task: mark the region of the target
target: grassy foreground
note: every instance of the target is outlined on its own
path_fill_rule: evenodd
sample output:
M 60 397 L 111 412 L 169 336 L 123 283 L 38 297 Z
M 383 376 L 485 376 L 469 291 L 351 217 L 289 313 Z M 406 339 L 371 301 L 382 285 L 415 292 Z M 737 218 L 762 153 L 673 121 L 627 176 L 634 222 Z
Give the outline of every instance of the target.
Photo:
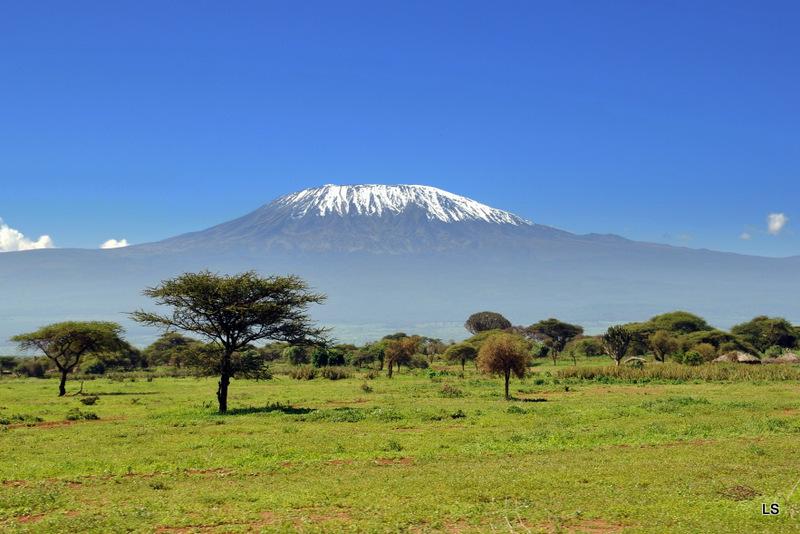
M 800 532 L 800 462 L 797 457 L 800 407 L 800 382 L 794 380 L 697 382 L 657 381 L 641 383 L 554 378 L 543 370 L 524 381 L 511 382 L 515 401 L 502 401 L 502 382 L 469 373 L 460 379 L 453 372 L 400 374 L 393 378 L 295 381 L 283 376 L 268 382 L 233 381 L 228 416 L 216 414 L 213 379 L 169 378 L 85 381 L 83 392 L 99 396 L 95 405 L 84 405 L 81 396 L 57 398 L 54 380 L 0 380 L 0 532 L 104 532 L 215 533 L 262 532 L 567 532 L 571 533 L 684 532 Z

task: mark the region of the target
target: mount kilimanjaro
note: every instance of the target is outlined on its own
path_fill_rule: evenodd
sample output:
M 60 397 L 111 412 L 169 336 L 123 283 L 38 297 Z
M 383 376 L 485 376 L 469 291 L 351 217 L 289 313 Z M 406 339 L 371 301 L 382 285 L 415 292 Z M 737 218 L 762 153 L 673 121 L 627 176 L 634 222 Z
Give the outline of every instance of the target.
M 147 345 L 157 334 L 128 321 L 124 312 L 153 305 L 140 295 L 143 289 L 186 271 L 205 269 L 231 274 L 253 269 L 263 274 L 299 274 L 320 292 L 330 295 L 326 304 L 311 311 L 322 325 L 335 326 L 334 335 L 342 341 L 365 342 L 399 330 L 455 340 L 467 336 L 462 323 L 472 313 L 486 309 L 499 312 L 516 324 L 528 325 L 548 316 L 583 325 L 589 333 L 599 332 L 612 324 L 643 320 L 660 313 L 683 309 L 699 314 L 721 329 L 762 314 L 783 316 L 795 324 L 800 318 L 800 310 L 790 298 L 799 288 L 800 257 L 768 258 L 635 242 L 611 235 L 579 235 L 533 223 L 515 215 L 436 188 L 413 185 L 328 185 L 283 196 L 240 218 L 203 230 L 151 243 L 106 250 L 50 249 L 0 253 L 0 348 L 9 337 L 56 321 L 105 319 L 121 322 L 128 330 L 131 342 Z

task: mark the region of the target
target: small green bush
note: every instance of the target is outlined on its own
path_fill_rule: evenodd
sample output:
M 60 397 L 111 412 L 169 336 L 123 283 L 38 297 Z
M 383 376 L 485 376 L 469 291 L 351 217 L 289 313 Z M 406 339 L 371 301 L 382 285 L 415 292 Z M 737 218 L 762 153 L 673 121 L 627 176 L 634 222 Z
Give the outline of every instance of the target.
M 70 421 L 83 420 L 98 420 L 99 418 L 96 413 L 90 412 L 82 412 L 77 408 L 73 408 L 67 412 L 66 420 Z
M 91 396 L 86 396 L 79 399 L 81 403 L 88 406 L 93 405 L 100 399 L 97 395 L 93 395 Z
M 289 373 L 290 378 L 300 380 L 310 380 L 315 378 L 317 373 L 317 369 L 312 365 L 303 365 L 291 370 Z
M 342 366 L 329 366 L 323 368 L 321 372 L 322 377 L 331 380 L 336 380 L 350 378 L 354 375 L 353 374 L 352 369 Z
M 686 352 L 683 356 L 682 363 L 685 365 L 696 366 L 701 364 L 706 360 L 700 352 L 693 350 L 691 350 Z
M 459 398 L 464 396 L 463 391 L 457 388 L 446 383 L 444 383 L 439 391 L 439 396 L 446 398 Z

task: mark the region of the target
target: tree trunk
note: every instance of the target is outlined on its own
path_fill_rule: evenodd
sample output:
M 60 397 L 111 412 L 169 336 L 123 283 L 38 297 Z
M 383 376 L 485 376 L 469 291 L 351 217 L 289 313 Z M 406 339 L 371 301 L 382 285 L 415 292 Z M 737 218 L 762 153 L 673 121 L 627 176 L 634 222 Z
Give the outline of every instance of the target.
M 390 360 L 389 359 L 388 366 L 388 378 L 392 379 L 393 367 L 393 362 Z
M 466 373 L 465 372 L 465 360 L 462 360 L 462 374 Z
M 223 373 L 220 378 L 218 385 L 218 390 L 217 394 L 219 406 L 219 412 L 223 414 L 227 412 L 227 400 L 228 388 L 230 381 L 230 376 Z
M 61 377 L 59 387 L 59 397 L 65 396 L 66 394 L 65 384 L 67 379 L 68 369 L 63 369 L 61 372 Z
M 505 374 L 505 400 L 508 401 L 509 399 L 509 389 L 510 371 L 506 371 Z

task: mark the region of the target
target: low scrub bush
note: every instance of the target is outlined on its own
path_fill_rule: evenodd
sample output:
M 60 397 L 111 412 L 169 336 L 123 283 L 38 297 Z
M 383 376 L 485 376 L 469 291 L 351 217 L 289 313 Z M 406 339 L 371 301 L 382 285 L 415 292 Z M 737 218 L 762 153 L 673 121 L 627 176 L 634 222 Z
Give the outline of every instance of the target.
M 446 398 L 458 398 L 463 397 L 464 394 L 463 391 L 457 388 L 446 383 L 444 383 L 439 391 L 439 396 Z
M 82 412 L 77 408 L 73 408 L 67 412 L 66 420 L 70 421 L 83 420 L 98 420 L 99 418 L 96 413 L 90 412 Z
M 93 405 L 99 400 L 99 396 L 95 395 L 89 395 L 91 396 L 86 396 L 79 399 L 81 403 L 88 406 Z
M 353 372 L 351 368 L 343 366 L 330 366 L 322 368 L 321 373 L 321 377 L 331 380 L 336 380 L 350 378 L 353 376 Z
M 695 366 L 682 365 L 672 362 L 667 363 L 648 364 L 640 368 L 636 368 L 628 366 L 583 366 L 563 368 L 556 373 L 559 378 L 569 378 L 601 382 L 626 381 L 635 381 L 645 383 L 652 380 L 677 381 L 681 382 L 697 380 L 710 381 L 726 380 L 731 381 L 764 380 L 800 380 L 800 367 L 788 365 L 772 365 L 766 366 L 758 365 L 709 363 Z
M 0 425 L 20 424 L 25 423 L 34 423 L 43 421 L 43 419 L 39 417 L 29 415 L 13 414 L 6 415 L 0 416 Z
M 289 371 L 290 378 L 298 380 L 310 380 L 315 378 L 317 373 L 317 368 L 312 365 L 303 365 Z

